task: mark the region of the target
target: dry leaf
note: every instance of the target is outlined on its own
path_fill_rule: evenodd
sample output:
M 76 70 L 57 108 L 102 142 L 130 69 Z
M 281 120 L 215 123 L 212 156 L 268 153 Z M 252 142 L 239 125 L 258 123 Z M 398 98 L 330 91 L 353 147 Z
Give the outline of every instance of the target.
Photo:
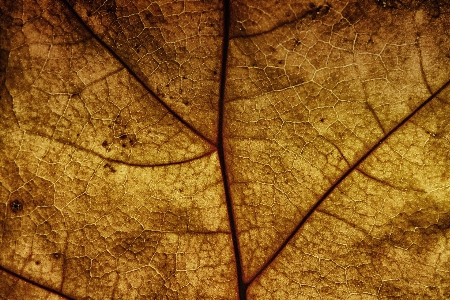
M 450 4 L 446 0 L 280 1 L 243 1 L 0 0 L 0 232 L 0 298 L 5 299 L 450 299 L 450 91 Z

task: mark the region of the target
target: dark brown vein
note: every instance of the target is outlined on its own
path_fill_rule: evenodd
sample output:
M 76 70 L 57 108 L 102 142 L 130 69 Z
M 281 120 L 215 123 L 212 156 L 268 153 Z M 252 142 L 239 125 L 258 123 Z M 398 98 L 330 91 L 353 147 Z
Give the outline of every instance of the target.
M 309 210 L 306 214 L 300 221 L 294 229 L 273 254 L 266 262 L 246 284 L 249 285 L 267 269 L 299 231 L 311 216 L 318 208 L 321 204 L 339 185 L 346 178 L 382 144 L 393 134 L 401 128 L 406 123 L 426 105 L 432 100 L 441 92 L 450 85 L 450 79 L 442 86 L 401 121 L 384 136 L 361 157 L 340 177 L 333 184 L 320 198 Z
M 381 184 L 388 186 L 393 189 L 401 191 L 413 191 L 419 193 L 426 193 L 426 191 L 422 189 L 418 189 L 408 186 L 410 187 L 403 187 L 397 186 L 391 183 L 384 180 L 378 178 L 370 174 L 358 167 L 358 168 L 355 169 L 362 174 L 364 176 L 371 179 L 372 180 Z
M 225 92 L 227 73 L 227 63 L 229 43 L 230 15 L 230 0 L 223 0 L 223 33 L 222 52 L 221 73 L 221 77 L 219 95 L 219 110 L 218 127 L 217 148 L 222 176 L 228 215 L 234 253 L 237 278 L 239 300 L 246 300 L 246 294 L 247 286 L 244 282 L 243 278 L 242 263 L 238 239 L 237 234 L 236 223 L 234 214 L 228 175 L 226 167 L 226 163 L 224 147 L 224 134 L 223 136 L 224 118 Z
M 160 167 L 166 166 L 177 165 L 191 162 L 208 156 L 216 152 L 215 148 L 213 148 L 208 151 L 194 157 L 183 160 L 173 162 L 161 163 L 148 164 L 142 163 L 136 163 L 126 162 L 122 160 L 117 159 L 109 158 L 93 150 L 82 147 L 68 140 L 64 139 L 55 138 L 48 135 L 31 131 L 26 130 L 21 128 L 25 133 L 32 136 L 36 136 L 50 140 L 61 144 L 70 146 L 78 150 L 98 157 L 107 162 L 115 163 L 126 166 L 143 168 Z
M 22 276 L 23 275 L 16 274 L 16 273 L 12 271 L 7 269 L 0 265 L 0 271 L 2 271 L 10 275 L 26 282 L 33 285 L 46 291 L 57 295 L 66 299 L 75 299 L 66 295 L 59 291 L 45 286 L 41 284 Z
M 65 4 L 65 5 L 73 15 L 74 17 L 92 37 L 118 61 L 129 73 L 147 92 L 151 95 L 171 114 L 180 122 L 186 127 L 190 130 L 196 135 L 211 145 L 211 146 L 216 147 L 216 142 L 210 139 L 204 135 L 192 125 L 185 120 L 171 108 L 149 87 L 133 70 L 114 50 L 95 34 L 92 30 L 83 20 L 66 0 L 59 0 Z

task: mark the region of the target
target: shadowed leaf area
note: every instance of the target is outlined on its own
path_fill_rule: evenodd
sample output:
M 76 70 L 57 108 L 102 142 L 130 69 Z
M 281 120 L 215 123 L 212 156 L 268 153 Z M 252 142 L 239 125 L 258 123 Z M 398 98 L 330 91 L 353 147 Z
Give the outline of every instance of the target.
M 450 299 L 450 2 L 445 0 L 280 1 L 232 0 L 0 0 L 0 299 L 405 299 Z

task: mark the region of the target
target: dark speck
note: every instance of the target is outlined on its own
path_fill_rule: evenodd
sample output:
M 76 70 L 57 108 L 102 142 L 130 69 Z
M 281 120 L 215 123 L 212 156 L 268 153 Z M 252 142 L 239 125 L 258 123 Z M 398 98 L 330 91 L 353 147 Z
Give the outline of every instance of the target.
M 105 140 L 104 142 L 103 140 L 102 146 L 106 148 L 108 146 L 108 142 Z
M 54 253 L 53 252 L 53 256 L 55 259 L 59 259 L 61 255 L 59 254 L 61 253 L 56 253 L 58 252 Z
M 123 140 L 127 138 L 127 134 L 122 134 L 122 135 L 118 137 L 122 140 Z
M 40 261 L 36 261 L 35 263 L 36 265 L 40 265 Z
M 17 199 L 15 200 L 10 203 L 10 207 L 13 212 L 16 213 L 22 210 L 23 208 L 23 207 L 22 203 L 18 200 Z
M 116 171 L 116 170 L 113 166 L 108 163 L 107 162 L 104 166 L 104 168 L 107 168 L 111 171 L 109 172 L 115 173 Z

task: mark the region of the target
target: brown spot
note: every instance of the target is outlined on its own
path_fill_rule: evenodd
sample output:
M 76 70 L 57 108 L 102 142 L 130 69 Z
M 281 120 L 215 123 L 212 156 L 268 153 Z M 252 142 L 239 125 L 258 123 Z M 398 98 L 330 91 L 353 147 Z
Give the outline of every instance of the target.
M 36 266 L 37 265 L 40 265 L 41 262 L 39 261 L 35 261 Z
M 376 4 L 381 7 L 384 8 L 398 8 L 399 1 L 395 0 L 375 0 Z
M 104 168 L 107 168 L 111 171 L 109 172 L 115 173 L 116 171 L 116 170 L 113 166 L 108 163 L 107 162 L 104 166 Z
M 331 8 L 331 7 L 327 2 L 327 4 L 316 7 L 309 7 L 311 8 L 310 10 L 306 12 L 306 16 L 309 15 L 310 15 L 312 20 L 315 20 L 316 18 L 327 14 Z
M 441 230 L 445 230 L 450 229 L 450 213 L 446 213 L 439 216 L 439 219 L 436 225 Z
M 350 26 L 349 22 L 345 19 L 341 19 L 339 22 L 333 25 L 333 31 L 336 32 L 341 31 L 339 30 L 345 29 Z
M 102 145 L 104 148 L 108 147 L 108 143 L 105 139 L 102 144 Z
M 136 142 L 136 136 L 133 134 L 123 134 L 119 136 L 120 141 L 121 139 L 121 144 L 123 148 L 125 148 L 129 146 L 133 146 Z
M 60 253 L 55 252 L 54 254 L 53 252 L 53 256 L 55 259 L 59 259 L 61 257 Z
M 18 199 L 14 200 L 10 203 L 10 207 L 13 212 L 16 213 L 17 213 L 23 209 L 23 207 L 22 203 L 18 200 L 16 200 Z
M 342 12 L 343 17 L 347 19 L 350 24 L 353 24 L 357 22 L 364 14 L 364 12 L 359 2 L 352 2 L 347 5 Z

